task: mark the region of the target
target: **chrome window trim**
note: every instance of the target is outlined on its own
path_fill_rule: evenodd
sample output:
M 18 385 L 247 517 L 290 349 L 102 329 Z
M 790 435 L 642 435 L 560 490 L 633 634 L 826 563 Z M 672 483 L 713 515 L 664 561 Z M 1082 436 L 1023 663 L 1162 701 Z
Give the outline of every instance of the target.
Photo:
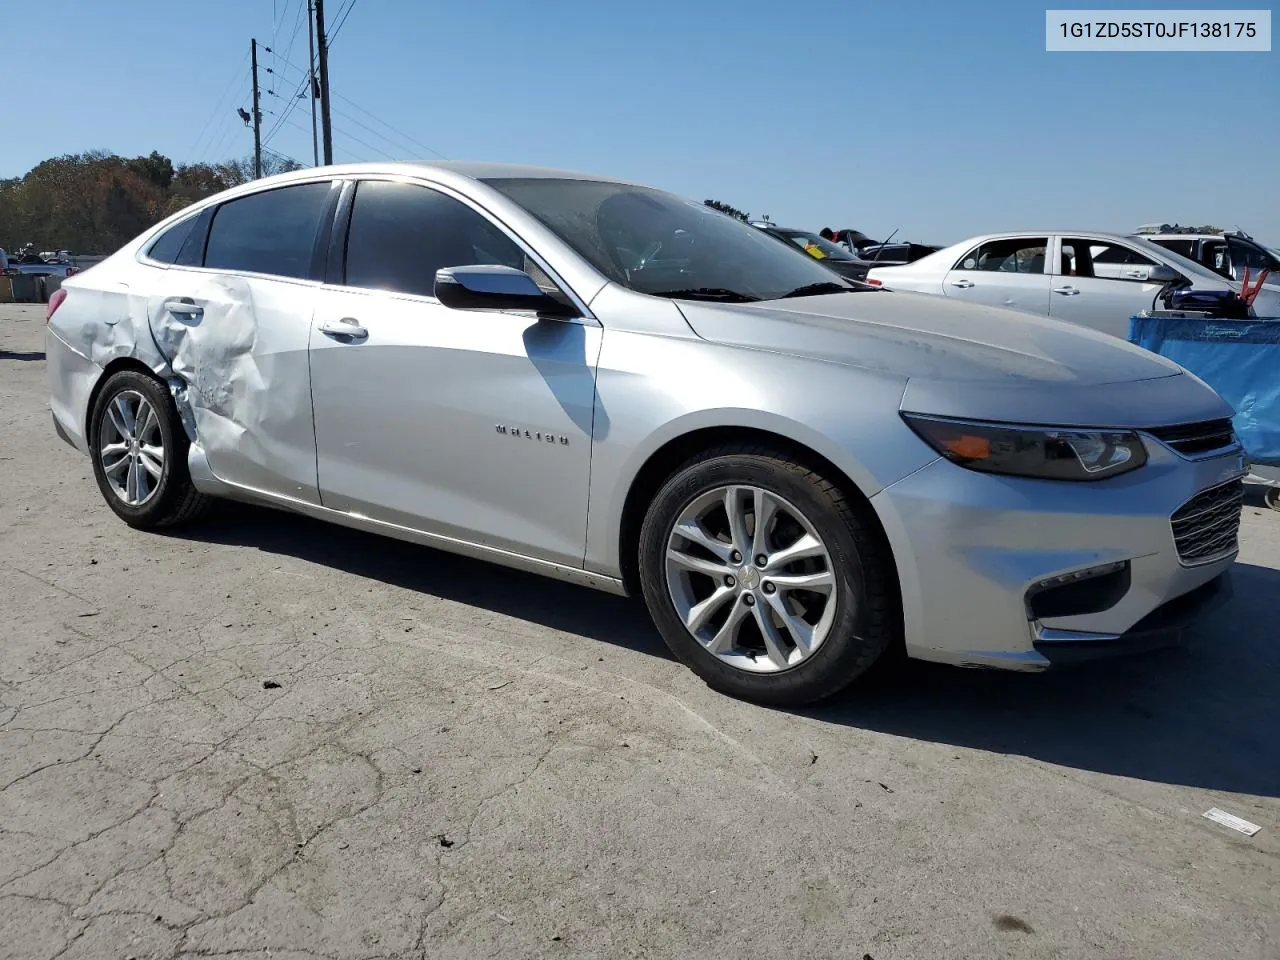
M 319 182 L 338 182 L 346 179 L 329 174 L 308 177 L 270 185 L 257 190 L 247 190 L 220 200 L 221 193 L 184 208 L 155 226 L 139 246 L 134 259 L 143 264 L 164 269 L 175 265 L 180 269 L 216 273 L 224 275 L 240 275 L 285 280 L 302 280 L 306 278 L 293 278 L 248 271 L 236 271 L 162 263 L 149 257 L 146 252 L 169 227 L 176 226 L 189 214 L 197 218 L 209 209 L 262 193 Z

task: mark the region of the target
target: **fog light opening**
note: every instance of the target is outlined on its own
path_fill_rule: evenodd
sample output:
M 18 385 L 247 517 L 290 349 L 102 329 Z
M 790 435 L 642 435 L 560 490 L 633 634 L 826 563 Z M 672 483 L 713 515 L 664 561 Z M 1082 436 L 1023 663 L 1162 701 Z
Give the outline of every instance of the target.
M 1131 582 L 1131 569 L 1129 561 L 1119 561 L 1058 575 L 1040 580 L 1028 589 L 1026 599 L 1029 618 L 1035 620 L 1092 614 L 1103 612 L 1115 606 L 1129 590 Z

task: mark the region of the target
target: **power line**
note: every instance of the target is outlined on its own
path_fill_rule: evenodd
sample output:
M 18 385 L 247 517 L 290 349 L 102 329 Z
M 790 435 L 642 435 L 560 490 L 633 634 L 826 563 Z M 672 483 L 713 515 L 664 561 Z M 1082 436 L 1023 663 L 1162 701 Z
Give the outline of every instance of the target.
M 341 9 L 335 18 L 336 25 L 329 37 L 330 46 L 335 41 L 339 32 L 340 32 L 357 0 L 348 0 L 344 13 Z
M 295 20 L 294 26 L 287 44 L 285 54 L 279 58 L 284 60 L 291 54 L 300 32 L 306 10 L 306 5 L 305 0 L 299 0 L 298 13 Z M 273 55 L 277 45 L 273 43 Z
M 227 101 L 228 96 L 233 92 L 237 81 L 242 78 L 244 68 L 249 58 L 248 52 L 246 53 L 203 126 L 192 147 L 192 155 L 196 157 L 200 156 L 200 148 L 204 143 L 206 133 L 210 133 L 210 127 L 220 115 Z
M 387 121 L 380 118 L 364 107 L 338 92 L 334 91 L 331 96 L 342 101 L 360 112 L 370 119 L 380 124 L 409 144 L 426 151 L 442 159 L 448 159 L 446 155 L 395 127 Z M 281 58 L 285 65 L 301 74 L 305 74 L 302 68 L 285 59 Z M 383 134 L 378 134 L 389 143 L 394 143 L 393 139 Z M 341 114 L 348 119 L 358 123 L 350 115 Z M 403 148 L 402 144 L 396 146 Z M 335 108 L 334 112 L 339 113 Z
M 393 161 L 397 161 L 396 157 L 381 150 L 347 131 L 335 127 L 334 131 L 347 139 L 352 140 L 375 152 L 384 158 Z
M 204 155 L 217 158 L 222 151 L 228 145 L 228 141 L 234 141 L 234 136 L 240 125 L 231 121 L 233 114 L 229 111 L 218 128 L 222 132 L 216 136 L 216 140 L 211 140 L 209 146 Z M 240 100 L 245 101 L 251 97 L 251 92 L 247 86 Z

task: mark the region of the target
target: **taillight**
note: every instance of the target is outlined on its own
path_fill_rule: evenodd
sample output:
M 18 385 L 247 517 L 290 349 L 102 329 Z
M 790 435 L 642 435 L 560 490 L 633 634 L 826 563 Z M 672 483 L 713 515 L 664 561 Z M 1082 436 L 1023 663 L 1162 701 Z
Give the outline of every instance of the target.
M 67 291 L 60 288 L 54 291 L 47 304 L 46 322 L 48 323 L 56 311 L 67 297 Z
M 882 286 L 882 281 L 878 279 L 868 277 L 864 282 L 869 285 L 876 286 Z

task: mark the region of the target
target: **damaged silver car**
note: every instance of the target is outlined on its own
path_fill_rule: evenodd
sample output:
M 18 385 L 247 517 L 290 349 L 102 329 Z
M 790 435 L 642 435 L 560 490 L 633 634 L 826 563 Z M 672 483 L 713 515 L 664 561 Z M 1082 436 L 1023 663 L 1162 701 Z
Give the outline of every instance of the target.
M 50 304 L 47 351 L 55 428 L 90 460 L 105 502 L 129 525 L 151 529 L 195 519 L 214 496 L 262 503 L 607 590 L 640 595 L 673 653 L 717 689 L 763 702 L 795 705 L 835 693 L 898 645 L 915 658 L 1026 670 L 1168 640 L 1221 590 L 1236 552 L 1244 463 L 1224 401 L 1169 361 L 1091 331 L 972 304 L 870 289 L 837 278 L 809 256 L 699 203 L 612 179 L 496 164 L 385 165 L 302 170 L 235 188 L 176 214 L 89 271 L 68 280 Z

